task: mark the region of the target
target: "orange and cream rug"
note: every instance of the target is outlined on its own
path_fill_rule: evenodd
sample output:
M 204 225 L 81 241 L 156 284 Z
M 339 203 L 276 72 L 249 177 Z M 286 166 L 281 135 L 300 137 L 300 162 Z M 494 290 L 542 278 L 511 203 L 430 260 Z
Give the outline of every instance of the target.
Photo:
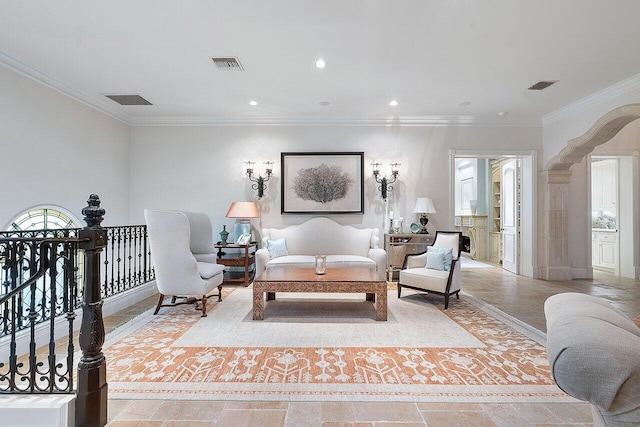
M 180 399 L 322 401 L 338 400 L 440 402 L 567 402 L 573 400 L 556 387 L 550 373 L 544 346 L 538 342 L 543 335 L 531 335 L 524 325 L 508 325 L 491 314 L 470 296 L 452 301 L 447 311 L 443 310 L 441 298 L 432 299 L 434 306 L 422 295 L 409 292 L 400 300 L 393 291 L 389 291 L 389 321 L 376 323 L 373 304 L 364 300 L 364 294 L 278 294 L 278 301 L 267 304 L 264 321 L 253 321 L 251 317 L 252 288 L 242 288 L 234 291 L 210 310 L 208 317 L 202 318 L 189 306 L 165 308 L 155 317 L 149 311 L 110 334 L 103 349 L 107 359 L 107 370 L 110 399 Z

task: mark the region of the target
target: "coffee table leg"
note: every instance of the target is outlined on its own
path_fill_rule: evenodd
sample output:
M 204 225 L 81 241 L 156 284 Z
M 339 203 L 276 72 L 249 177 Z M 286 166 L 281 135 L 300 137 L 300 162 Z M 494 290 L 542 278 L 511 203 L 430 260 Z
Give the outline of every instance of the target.
M 263 320 L 264 302 L 264 293 L 261 289 L 257 289 L 254 281 L 253 296 L 253 320 Z
M 366 301 L 375 302 L 375 293 L 366 293 Z
M 274 292 L 267 292 L 267 301 L 274 300 L 276 299 L 276 293 Z
M 387 321 L 387 295 L 386 288 L 381 292 L 377 293 L 376 314 L 376 321 Z

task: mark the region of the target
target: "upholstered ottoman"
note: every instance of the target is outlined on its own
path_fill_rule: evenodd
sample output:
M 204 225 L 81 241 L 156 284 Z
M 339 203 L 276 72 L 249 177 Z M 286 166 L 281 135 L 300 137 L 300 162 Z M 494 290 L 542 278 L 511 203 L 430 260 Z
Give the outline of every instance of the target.
M 547 325 L 547 353 L 553 376 L 558 386 L 571 396 L 591 403 L 594 426 L 640 426 L 640 329 L 621 312 L 605 301 L 593 296 L 575 293 L 563 293 L 548 298 L 544 306 Z

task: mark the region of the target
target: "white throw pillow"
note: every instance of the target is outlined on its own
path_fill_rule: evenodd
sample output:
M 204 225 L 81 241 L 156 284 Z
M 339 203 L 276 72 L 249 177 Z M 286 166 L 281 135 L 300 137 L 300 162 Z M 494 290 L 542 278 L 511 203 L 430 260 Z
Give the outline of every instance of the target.
M 270 258 L 271 259 L 289 255 L 286 246 L 286 242 L 284 238 L 275 240 L 271 240 L 267 239 L 267 248 L 269 252 Z
M 444 266 L 443 270 L 450 271 L 453 257 L 453 252 L 452 248 L 443 248 L 428 246 L 427 249 L 427 254 L 429 258 L 432 253 L 443 253 L 443 262 Z M 428 257 L 426 262 L 428 263 Z
M 430 269 L 442 271 L 445 270 L 444 259 L 444 252 L 432 252 L 427 254 L 427 260 L 425 268 Z

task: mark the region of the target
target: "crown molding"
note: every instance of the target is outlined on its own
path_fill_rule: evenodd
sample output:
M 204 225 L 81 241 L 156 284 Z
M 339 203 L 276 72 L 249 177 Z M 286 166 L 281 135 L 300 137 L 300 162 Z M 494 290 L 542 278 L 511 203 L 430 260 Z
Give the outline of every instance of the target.
M 305 125 L 326 126 L 392 126 L 396 125 L 407 126 L 489 126 L 512 127 L 533 127 L 542 125 L 541 119 L 533 117 L 509 117 L 444 115 L 422 116 L 364 117 L 287 117 L 283 116 L 241 117 L 189 116 L 133 116 L 122 111 L 115 106 L 96 98 L 87 95 L 39 71 L 0 51 L 0 64 L 24 76 L 32 79 L 58 92 L 99 111 L 113 118 L 132 126 L 223 126 L 301 126 Z
M 32 79 L 54 90 L 79 102 L 97 110 L 111 117 L 127 124 L 131 124 L 131 117 L 117 108 L 87 95 L 25 64 L 1 51 L 0 52 L 0 64 L 13 71 L 19 74 Z
M 542 117 L 542 125 L 545 126 L 577 114 L 587 109 L 614 98 L 636 90 L 640 89 L 640 73 L 631 77 L 621 81 L 613 85 L 601 90 L 552 112 Z
M 396 125 L 409 126 L 509 126 L 524 127 L 541 126 L 540 118 L 518 118 L 462 116 L 421 116 L 391 117 L 268 117 L 218 117 L 196 116 L 142 116 L 131 118 L 131 126 L 192 126 L 196 125 L 205 126 L 301 126 L 305 125 L 320 126 L 330 125 L 335 126 L 392 126 Z

